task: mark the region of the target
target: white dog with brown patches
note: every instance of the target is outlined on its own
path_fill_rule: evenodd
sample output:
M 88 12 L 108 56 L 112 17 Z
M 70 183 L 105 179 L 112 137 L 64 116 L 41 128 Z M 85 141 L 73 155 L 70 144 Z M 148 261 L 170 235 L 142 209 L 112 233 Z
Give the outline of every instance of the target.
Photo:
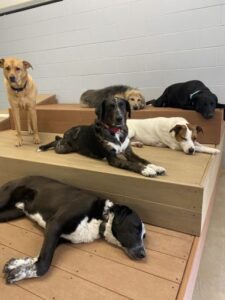
M 189 124 L 187 120 L 183 118 L 179 117 L 173 117 L 169 118 L 161 117 L 156 118 L 140 119 L 131 119 L 127 120 L 127 124 L 129 132 L 128 134 L 131 141 L 131 145 L 139 147 L 143 147 L 143 144 L 151 146 L 164 147 L 168 147 L 174 150 L 181 150 L 188 154 L 193 154 L 196 152 L 202 152 L 212 154 L 216 154 L 220 152 L 220 150 L 202 145 L 197 142 L 197 136 L 199 132 L 203 132 L 202 127 Z

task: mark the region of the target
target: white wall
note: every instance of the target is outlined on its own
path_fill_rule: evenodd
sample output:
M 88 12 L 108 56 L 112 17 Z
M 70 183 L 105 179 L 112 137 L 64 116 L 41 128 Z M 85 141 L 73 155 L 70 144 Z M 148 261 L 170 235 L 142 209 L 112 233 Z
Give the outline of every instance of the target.
M 142 89 L 147 98 L 157 97 L 169 84 L 180 81 L 192 79 L 201 79 L 219 96 L 221 102 L 225 102 L 225 1 L 219 0 L 63 0 L 65 1 L 9 15 L 0 17 L 0 57 L 14 56 L 28 60 L 33 64 L 34 68 L 31 72 L 38 85 L 40 92 L 56 93 L 60 102 L 77 102 L 81 93 L 86 89 L 103 87 L 107 85 L 123 83 L 138 87 Z M 3 87 L 2 80 L 0 80 L 0 107 L 7 107 L 6 96 Z

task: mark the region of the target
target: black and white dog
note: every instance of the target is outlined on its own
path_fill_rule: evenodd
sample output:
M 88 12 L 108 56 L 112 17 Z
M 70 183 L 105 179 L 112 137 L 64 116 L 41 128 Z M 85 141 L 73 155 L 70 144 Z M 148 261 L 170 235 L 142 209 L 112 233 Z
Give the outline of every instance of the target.
M 41 251 L 38 257 L 27 257 L 18 259 L 12 258 L 5 264 L 3 272 L 5 273 L 6 282 L 10 284 L 24 279 L 42 276 L 48 271 L 56 248 L 60 243 L 66 240 L 75 243 L 88 243 L 100 238 L 104 239 L 108 242 L 123 248 L 128 255 L 133 259 L 143 259 L 146 255 L 143 240 L 145 236 L 145 230 L 144 225 L 136 213 L 126 206 L 115 204 L 109 200 L 101 198 L 95 195 L 74 187 L 49 178 L 38 176 L 29 176 L 24 178 L 6 183 L 0 189 L 0 222 L 5 222 L 16 219 L 25 215 L 38 223 L 41 227 L 45 228 L 45 236 Z
M 57 153 L 62 154 L 76 152 L 93 158 L 100 159 L 106 158 L 109 164 L 115 167 L 130 170 L 148 177 L 152 177 L 164 174 L 166 170 L 162 167 L 152 164 L 148 161 L 136 155 L 132 150 L 128 134 L 128 129 L 126 124 L 127 112 L 130 117 L 130 104 L 124 99 L 115 97 L 111 97 L 103 101 L 96 110 L 97 120 L 93 125 L 81 126 L 74 127 L 65 132 L 63 138 L 56 136 L 55 141 L 39 147 L 38 151 L 45 151 L 53 147 Z M 117 154 L 123 154 L 126 160 L 119 158 Z
M 204 83 L 198 80 L 192 80 L 187 82 L 177 83 L 172 85 L 166 88 L 162 95 L 157 99 L 151 100 L 146 102 L 146 104 L 151 104 L 157 107 L 173 107 L 192 110 L 196 110 L 197 112 L 201 113 L 204 118 L 209 119 L 213 117 L 216 108 L 225 108 L 225 104 L 219 104 L 217 97 L 214 93 L 212 93 L 208 87 L 206 87 Z

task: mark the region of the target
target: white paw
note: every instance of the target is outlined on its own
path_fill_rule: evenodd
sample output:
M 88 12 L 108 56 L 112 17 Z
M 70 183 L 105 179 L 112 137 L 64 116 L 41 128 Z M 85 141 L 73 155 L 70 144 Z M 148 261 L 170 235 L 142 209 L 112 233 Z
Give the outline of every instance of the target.
M 158 174 L 157 173 L 154 169 L 149 166 L 151 165 L 146 165 L 148 166 L 145 166 L 143 170 L 141 172 L 142 175 L 148 177 L 154 177 Z
M 3 271 L 5 274 L 6 283 L 11 284 L 26 278 L 30 278 L 37 277 L 37 271 L 35 262 L 37 261 L 37 258 L 25 257 L 27 258 L 21 259 L 12 259 L 8 261 L 4 267 Z
M 158 176 L 159 175 L 164 175 L 166 173 L 166 169 L 163 167 L 152 164 L 149 164 L 148 166 L 153 169 L 154 169 Z
M 217 154 L 221 152 L 219 149 L 212 149 L 212 154 Z

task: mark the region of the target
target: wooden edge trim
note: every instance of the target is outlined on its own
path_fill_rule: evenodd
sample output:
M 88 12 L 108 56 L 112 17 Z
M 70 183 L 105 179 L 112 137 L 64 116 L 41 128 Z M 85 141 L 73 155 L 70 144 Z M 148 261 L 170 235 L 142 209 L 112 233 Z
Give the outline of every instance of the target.
M 197 276 L 200 263 L 203 250 L 205 243 L 206 238 L 211 217 L 213 206 L 214 204 L 218 181 L 220 170 L 217 175 L 215 186 L 210 200 L 210 204 L 208 208 L 207 215 L 206 217 L 204 226 L 200 237 L 195 237 L 192 246 L 186 267 L 184 273 L 181 285 L 180 286 L 177 296 L 176 300 L 191 300 L 194 289 Z

